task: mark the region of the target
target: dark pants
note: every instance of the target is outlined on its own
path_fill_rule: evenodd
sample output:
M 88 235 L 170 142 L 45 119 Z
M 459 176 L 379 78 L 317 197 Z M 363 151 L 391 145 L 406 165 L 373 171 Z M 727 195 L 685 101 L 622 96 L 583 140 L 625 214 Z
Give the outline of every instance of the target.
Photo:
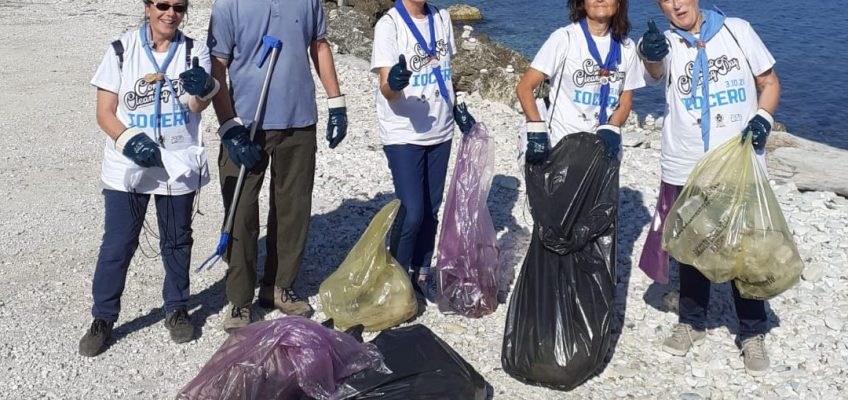
M 707 313 L 710 298 L 711 282 L 694 267 L 684 264 L 680 264 L 680 272 L 679 322 L 691 324 L 695 329 L 702 330 L 706 328 Z M 739 323 L 739 338 L 746 338 L 767 332 L 768 324 L 764 301 L 747 299 L 742 298 L 735 286 L 731 283 L 736 312 Z
M 129 265 L 139 243 L 139 235 L 143 225 L 150 195 L 110 190 L 104 190 L 105 206 L 105 229 L 94 276 L 92 290 L 94 302 L 92 309 L 93 318 L 116 322 L 120 311 L 120 299 L 124 289 Z M 192 210 L 195 193 L 176 196 L 155 195 L 155 201 L 159 230 L 161 255 L 165 269 L 165 278 L 162 292 L 166 312 L 185 308 L 189 299 L 189 272 L 193 240 L 191 224 Z
M 384 149 L 392 175 L 396 196 L 403 203 L 391 234 L 391 253 L 402 266 L 425 274 L 429 273 L 438 225 L 438 212 L 442 201 L 447 170 L 451 149 L 451 140 L 440 144 L 427 146 L 407 144 L 401 145 L 386 145 Z
M 257 131 L 255 141 L 264 148 L 263 158 L 252 170 L 247 172 L 239 198 L 231 234 L 230 244 L 224 256 L 228 266 L 226 281 L 226 292 L 228 300 L 234 305 L 245 306 L 252 303 L 256 277 L 256 269 L 259 228 L 259 195 L 267 166 L 271 166 L 270 207 L 267 222 L 267 254 L 262 285 L 289 288 L 297 276 L 303 258 L 310 217 L 317 148 L 316 137 L 316 126 L 309 127 L 280 130 Z M 229 212 L 240 168 L 229 157 L 225 147 L 222 145 L 218 162 L 225 210 Z

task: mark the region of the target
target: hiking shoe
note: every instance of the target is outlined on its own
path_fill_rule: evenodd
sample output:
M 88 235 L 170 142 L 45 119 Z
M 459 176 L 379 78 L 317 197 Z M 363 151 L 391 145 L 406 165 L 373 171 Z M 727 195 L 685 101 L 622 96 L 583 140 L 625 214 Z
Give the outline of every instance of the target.
M 105 350 L 107 340 L 110 338 L 113 328 L 113 323 L 108 323 L 104 320 L 100 319 L 95 319 L 92 323 L 89 329 L 79 342 L 79 352 L 82 356 L 91 357 L 97 356 Z
M 261 286 L 259 296 L 259 302 L 260 306 L 266 309 L 275 308 L 288 315 L 295 315 L 307 317 L 311 317 L 314 311 L 308 301 L 299 297 L 291 288 L 281 288 L 277 286 Z
M 438 286 L 435 278 L 435 274 L 430 273 L 422 280 L 417 280 L 417 283 L 424 298 L 431 304 L 435 304 L 438 293 Z
M 702 343 L 705 339 L 706 333 L 703 331 L 695 330 L 691 325 L 683 323 L 679 323 L 674 326 L 671 334 L 663 343 L 663 350 L 668 353 L 677 356 L 685 356 L 693 346 Z
M 765 375 L 768 371 L 770 362 L 766 352 L 764 341 L 764 335 L 760 334 L 743 340 L 741 346 L 744 364 L 746 370 L 749 375 L 757 377 Z
M 194 336 L 194 328 L 187 310 L 183 309 L 179 309 L 174 311 L 167 313 L 164 322 L 165 327 L 168 329 L 171 339 L 176 343 L 184 343 L 192 340 Z
M 230 333 L 235 330 L 246 326 L 251 323 L 251 310 L 250 305 L 242 307 L 232 305 L 223 323 L 223 328 L 226 332 Z

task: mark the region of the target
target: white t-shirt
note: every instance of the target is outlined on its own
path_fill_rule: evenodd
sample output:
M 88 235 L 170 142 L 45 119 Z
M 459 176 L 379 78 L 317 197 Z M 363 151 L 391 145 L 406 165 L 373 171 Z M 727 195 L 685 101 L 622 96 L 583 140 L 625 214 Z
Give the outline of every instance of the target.
M 579 23 L 573 23 L 552 33 L 540 49 L 533 60 L 531 67 L 544 74 L 551 82 L 551 91 L 549 98 L 553 112 L 548 115 L 547 121 L 550 128 L 552 147 L 565 135 L 583 132 L 594 132 L 599 124 L 600 94 L 601 89 L 599 68 L 591 54 L 585 36 Z M 607 114 L 609 118 L 618 106 L 619 98 L 622 92 L 645 87 L 643 67 L 635 51 L 635 43 L 627 37 L 621 44 L 621 63 L 616 70 L 610 73 L 610 88 Z M 593 37 L 602 60 L 606 59 L 610 46 L 610 33 L 603 37 Z
M 739 140 L 739 135 L 758 110 L 758 96 L 754 77 L 766 72 L 774 66 L 775 60 L 748 22 L 738 18 L 726 18 L 725 25 L 706 45 L 706 52 L 709 60 L 710 130 L 709 149 L 714 149 L 730 139 Z M 665 74 L 657 81 L 645 75 L 650 83 L 663 83 L 666 87 L 666 115 L 663 126 L 661 158 L 662 180 L 672 185 L 684 185 L 691 171 L 705 153 L 700 124 L 702 96 L 700 87 L 694 88 L 698 97 L 693 101 L 692 92 L 693 88 L 692 81 L 693 66 L 697 53 L 697 48 L 691 48 L 676 34 L 666 30 L 665 35 L 670 44 L 670 53 L 663 61 Z M 760 161 L 765 169 L 764 158 L 761 154 Z
M 381 68 L 390 68 L 398 63 L 399 55 L 404 53 L 407 63 L 407 67 L 412 73 L 409 85 L 403 89 L 401 97 L 390 102 L 384 97 L 379 88 L 379 77 L 377 81 L 375 99 L 382 143 L 386 145 L 399 144 L 434 145 L 450 140 L 453 135 L 453 119 L 451 105 L 447 103 L 440 93 L 436 76 L 428 62 L 428 58 L 396 9 L 392 8 L 379 20 L 375 27 L 371 69 L 378 77 Z M 454 100 L 453 84 L 451 73 L 451 56 L 456 53 L 453 30 L 449 13 L 445 10 L 440 10 L 434 17 L 435 33 L 440 67 L 452 104 Z M 430 46 L 430 35 L 428 18 L 413 19 L 418 29 Z
M 142 168 L 116 150 L 114 141 L 106 136 L 101 175 L 102 185 L 106 189 L 152 194 L 179 195 L 193 192 L 210 181 L 205 151 L 199 131 L 201 114 L 189 111 L 188 106 L 189 95 L 183 88 L 178 75 L 191 67 L 186 65 L 185 43 L 183 35 L 179 34 L 180 42 L 166 72 L 178 94 L 177 103 L 169 86 L 163 82 L 160 104 L 162 140 L 160 144 L 163 152 L 170 152 L 175 156 L 163 155 L 163 160 L 192 160 L 191 171 L 181 177 L 170 177 L 163 167 Z M 155 85 L 146 83 L 143 78 L 146 74 L 156 72 L 142 45 L 139 35 L 139 29 L 134 29 L 120 37 L 124 48 L 122 68 L 113 48 L 109 46 L 91 82 L 93 86 L 118 94 L 117 118 L 127 127 L 136 126 L 156 141 L 154 134 L 155 115 L 154 103 Z M 199 58 L 199 64 L 208 72 L 212 71 L 208 49 L 203 41 L 194 40 L 191 56 Z M 166 53 L 152 53 L 160 65 L 165 60 Z

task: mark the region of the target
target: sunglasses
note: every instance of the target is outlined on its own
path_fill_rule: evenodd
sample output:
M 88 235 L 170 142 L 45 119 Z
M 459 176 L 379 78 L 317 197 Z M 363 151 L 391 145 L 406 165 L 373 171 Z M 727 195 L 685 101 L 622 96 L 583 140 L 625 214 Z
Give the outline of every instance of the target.
M 152 1 L 145 1 L 145 4 L 152 5 L 157 9 L 164 12 L 169 10 L 169 9 L 173 8 L 175 12 L 181 14 L 187 12 L 187 6 L 183 4 L 172 5 L 167 3 L 156 3 Z

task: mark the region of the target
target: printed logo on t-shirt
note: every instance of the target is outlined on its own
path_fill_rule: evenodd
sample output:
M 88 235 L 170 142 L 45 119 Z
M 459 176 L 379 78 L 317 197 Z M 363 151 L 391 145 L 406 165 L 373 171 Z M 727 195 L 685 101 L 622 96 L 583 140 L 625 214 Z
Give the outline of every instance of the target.
M 147 108 L 152 105 L 155 101 L 156 84 L 148 82 L 143 78 L 139 78 L 133 86 L 132 90 L 126 93 L 123 100 L 127 110 L 132 111 L 139 109 Z M 162 90 L 160 96 L 160 101 L 163 105 L 161 115 L 158 125 L 162 128 L 168 128 L 185 125 L 188 121 L 188 112 L 179 107 L 180 111 L 175 112 L 171 111 L 166 111 L 165 104 L 172 104 L 173 99 L 173 95 L 168 85 L 163 84 Z M 131 127 L 145 128 L 157 126 L 154 113 L 140 113 L 128 112 Z M 182 83 L 181 79 L 170 80 L 179 97 L 186 93 Z M 173 110 L 172 106 L 168 106 L 167 110 Z
M 745 86 L 745 79 L 726 79 L 723 87 L 716 91 L 711 90 L 709 97 L 710 107 L 715 107 L 745 102 L 747 98 Z M 700 86 L 702 82 L 693 85 L 694 61 L 690 61 L 685 65 L 684 74 L 677 78 L 677 89 L 682 95 L 682 101 L 687 110 L 700 110 L 703 105 L 703 98 L 699 96 L 690 96 L 693 90 Z M 711 84 L 719 82 L 723 76 L 730 74 L 733 70 L 742 71 L 741 65 L 738 58 L 731 58 L 724 55 L 717 58 L 708 60 L 708 79 Z M 723 121 L 715 121 L 719 123 Z
M 441 39 L 436 42 L 436 53 L 435 58 L 431 59 L 427 54 L 420 44 L 415 44 L 414 50 L 416 54 L 410 58 L 409 67 L 413 72 L 417 72 L 440 65 L 441 59 L 450 53 L 445 40 Z M 412 79 L 412 87 L 423 87 L 438 84 L 438 82 L 434 71 L 431 70 L 426 73 L 413 74 Z M 444 82 L 451 81 L 451 71 L 450 67 L 443 67 L 441 71 Z
M 612 85 L 618 82 L 624 82 L 627 72 L 616 69 L 602 73 L 601 69 L 593 59 L 585 59 L 582 64 L 582 69 L 578 69 L 572 76 L 572 80 L 576 88 L 573 96 L 572 101 L 577 104 L 596 106 L 600 106 L 600 92 L 594 90 L 598 84 L 603 84 L 603 81 L 607 81 Z M 608 103 L 608 107 L 613 108 L 617 106 L 619 99 L 614 93 L 616 91 L 610 91 Z M 593 85 L 591 91 L 578 89 L 587 85 Z M 590 121 L 584 114 L 583 116 L 584 120 Z M 595 119 L 598 118 L 596 112 Z

